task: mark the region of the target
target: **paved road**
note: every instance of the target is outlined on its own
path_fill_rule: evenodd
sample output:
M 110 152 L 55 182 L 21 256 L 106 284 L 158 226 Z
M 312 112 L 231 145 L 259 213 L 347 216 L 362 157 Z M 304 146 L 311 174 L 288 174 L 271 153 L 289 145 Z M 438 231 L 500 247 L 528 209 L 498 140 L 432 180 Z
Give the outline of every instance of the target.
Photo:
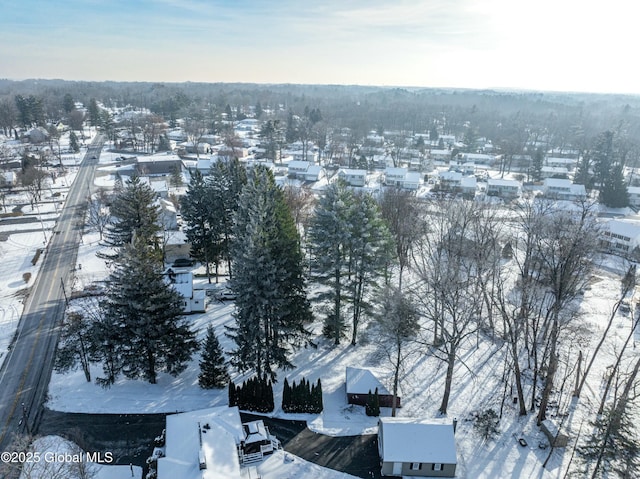
M 58 334 L 58 326 L 62 319 L 65 307 L 65 293 L 70 292 L 80 236 L 79 224 L 83 217 L 88 192 L 104 141 L 100 134 L 90 146 L 80 167 L 76 179 L 70 189 L 65 203 L 43 256 L 39 273 L 26 301 L 23 313 L 17 328 L 15 340 L 0 370 L 0 451 L 8 451 L 16 434 L 30 433 L 37 430 L 41 416 L 51 373 Z

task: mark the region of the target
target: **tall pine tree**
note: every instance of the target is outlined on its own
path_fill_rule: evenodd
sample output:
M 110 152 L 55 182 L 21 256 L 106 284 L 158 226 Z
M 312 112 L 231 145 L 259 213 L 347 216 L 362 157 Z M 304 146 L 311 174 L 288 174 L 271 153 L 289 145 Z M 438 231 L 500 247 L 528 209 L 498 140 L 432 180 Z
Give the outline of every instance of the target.
M 293 349 L 307 343 L 310 335 L 305 326 L 312 318 L 310 306 L 306 297 L 305 282 L 303 275 L 302 258 L 297 230 L 281 189 L 276 186 L 272 175 L 267 169 L 260 167 L 254 170 L 241 194 L 235 219 L 234 240 L 232 244 L 233 274 L 231 285 L 237 295 L 235 316 L 236 324 L 228 329 L 228 334 L 236 344 L 236 348 L 231 354 L 233 363 L 241 370 L 255 370 L 259 377 L 276 378 L 276 368 L 293 368 L 290 358 Z
M 182 297 L 164 279 L 160 264 L 154 256 L 150 254 L 148 247 L 140 238 L 131 244 L 125 246 L 114 271 L 109 277 L 106 298 L 102 303 L 102 307 L 106 323 L 114 329 L 110 333 L 112 354 L 118 358 L 120 371 L 128 378 L 142 378 L 153 384 L 156 383 L 158 372 L 167 372 L 175 376 L 185 369 L 189 360 L 198 347 L 195 335 L 182 315 Z
M 227 384 L 229 378 L 222 349 L 212 326 L 207 327 L 207 334 L 202 349 L 202 356 L 199 363 L 200 367 L 200 373 L 198 378 L 199 386 L 205 389 L 222 388 Z
M 134 175 L 128 179 L 120 190 L 116 194 L 110 208 L 112 219 L 105 233 L 106 240 L 113 246 L 121 246 L 131 243 L 134 236 L 148 245 L 155 243 L 160 227 L 158 222 L 160 209 L 156 202 L 156 195 L 149 185 L 142 182 L 138 176 Z
M 353 196 L 344 182 L 339 181 L 330 185 L 325 191 L 324 196 L 320 199 L 310 227 L 310 236 L 314 257 L 314 272 L 319 282 L 329 287 L 326 293 L 320 295 L 319 300 L 327 300 L 332 304 L 331 309 L 325 321 L 324 334 L 334 340 L 334 344 L 339 344 L 346 328 L 344 317 L 342 301 L 344 293 L 349 260 L 349 247 L 351 240 L 351 229 L 349 211 L 353 202 Z
M 219 217 L 216 213 L 215 200 L 210 188 L 198 169 L 192 175 L 188 190 L 182 199 L 181 206 L 182 216 L 186 224 L 184 229 L 187 239 L 191 245 L 190 255 L 205 265 L 208 281 L 211 282 L 210 266 L 213 262 L 217 267 L 221 254 L 222 231 Z
M 393 256 L 393 241 L 388 227 L 381 214 L 379 206 L 369 194 L 354 195 L 343 182 L 338 182 L 331 185 L 325 192 L 325 196 L 321 198 L 311 225 L 310 234 L 314 256 L 315 273 L 318 281 L 330 288 L 318 299 L 331 302 L 331 310 L 325 322 L 324 334 L 338 344 L 346 328 L 343 309 L 344 299 L 350 303 L 352 314 L 351 342 L 356 345 L 359 326 L 364 315 L 371 312 L 368 289 L 388 266 Z

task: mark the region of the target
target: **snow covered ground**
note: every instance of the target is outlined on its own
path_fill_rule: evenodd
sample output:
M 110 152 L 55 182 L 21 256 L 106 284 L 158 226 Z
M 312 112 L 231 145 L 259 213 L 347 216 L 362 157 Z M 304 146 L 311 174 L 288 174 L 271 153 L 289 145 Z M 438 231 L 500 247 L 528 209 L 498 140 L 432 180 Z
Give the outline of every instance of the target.
M 458 452 L 458 477 L 479 478 L 510 477 L 535 478 L 562 478 L 572 460 L 572 447 L 578 433 L 599 397 L 607 365 L 612 364 L 615 351 L 631 327 L 631 315 L 618 313 L 610 336 L 589 376 L 586 389 L 578 403 L 574 403 L 569 395 L 554 398 L 560 409 L 572 411 L 569 415 L 556 418 L 572 439 L 569 447 L 555 450 L 546 468 L 541 468 L 551 450 L 538 448 L 547 441 L 536 425 L 532 414 L 520 418 L 502 379 L 503 366 L 507 352 L 504 343 L 473 337 L 465 344 L 455 372 L 448 417 L 459 419 L 456 437 Z M 197 383 L 199 357 L 195 355 L 187 371 L 176 378 L 161 373 L 156 384 L 121 379 L 107 391 L 86 381 L 81 371 L 53 375 L 50 385 L 48 408 L 71 412 L 142 413 L 186 411 L 227 404 L 227 390 L 201 390 Z M 365 416 L 362 406 L 347 406 L 344 386 L 345 368 L 351 366 L 371 368 L 385 384 L 390 385 L 391 371 L 374 338 L 365 331 L 358 346 L 344 344 L 336 347 L 329 341 L 318 339 L 318 348 L 298 350 L 293 359 L 296 369 L 279 373 L 279 378 L 322 380 L 325 410 L 320 415 L 286 414 L 279 409 L 282 392 L 282 380 L 275 385 L 276 417 L 306 420 L 313 431 L 331 435 L 356 435 L 376 432 L 376 419 Z M 41 231 L 30 233 L 12 233 L 6 241 L 0 241 L 0 258 L 3 273 L 0 279 L 0 354 L 5 353 L 22 310 L 21 295 L 34 281 L 41 259 L 34 267 L 30 262 L 54 223 L 56 205 L 51 202 L 39 206 L 40 212 L 25 208 L 23 212 L 43 215 L 28 228 Z M 560 377 L 570 382 L 578 348 L 590 352 L 604 327 L 619 288 L 619 277 L 615 274 L 623 268 L 612 260 L 596 275 L 584 297 L 580 316 L 569 334 L 572 339 L 561 353 Z M 407 417 L 437 417 L 443 388 L 445 365 L 425 348 L 416 352 L 406 364 L 401 381 L 403 407 L 398 414 Z M 287 464 L 282 455 L 275 455 L 260 466 L 264 478 L 307 477 L 332 479 L 347 476 L 306 463 L 297 457 Z M 78 272 L 74 289 L 78 290 L 105 279 L 110 267 L 94 255 L 100 248 L 97 233 L 86 233 L 77 260 L 84 266 Z M 208 324 L 213 325 L 224 348 L 232 349 L 231 341 L 223 335 L 224 325 L 232 323 L 233 303 L 212 301 L 208 305 L 206 313 L 192 315 L 188 318 L 202 339 Z M 473 431 L 473 414 L 490 408 L 500 410 L 505 395 L 503 417 L 500 424 L 501 435 L 494 441 L 483 443 Z M 107 186 L 112 184 L 115 167 L 105 166 L 96 184 Z M 99 478 L 112 479 L 131 473 L 126 465 L 126 472 L 104 467 Z M 24 225 L 0 226 L 0 234 L 21 229 Z M 102 154 L 101 163 L 115 161 L 115 154 Z M 232 377 L 237 383 L 246 378 L 236 373 Z M 199 288 L 214 287 L 199 279 Z M 100 375 L 100 367 L 93 367 L 93 378 Z M 74 301 L 73 307 L 83 307 L 83 299 Z M 58 180 L 56 191 L 65 192 L 62 183 Z M 518 438 L 524 438 L 529 446 L 519 446 Z M 22 276 L 31 273 L 27 283 Z M 389 415 L 391 411 L 383 409 L 382 414 Z
M 510 477 L 563 477 L 571 459 L 571 447 L 556 449 L 544 470 L 542 466 L 551 450 L 538 447 L 548 442 L 536 424 L 534 414 L 521 418 L 501 377 L 507 349 L 502 342 L 473 337 L 466 343 L 456 370 L 448 417 L 459 419 L 456 436 L 458 451 L 458 477 L 479 478 Z M 370 434 L 377 432 L 376 419 L 365 416 L 363 407 L 347 405 L 344 382 L 346 366 L 369 367 L 389 386 L 392 372 L 373 337 L 365 331 L 357 347 L 346 344 L 334 347 L 331 341 L 319 339 L 317 349 L 301 349 L 294 357 L 295 370 L 279 373 L 280 380 L 274 388 L 276 408 L 272 417 L 306 420 L 310 429 L 328 435 Z M 198 359 L 196 355 L 187 371 L 176 378 L 161 373 L 156 385 L 121 379 L 107 391 L 85 381 L 83 373 L 54 374 L 50 386 L 48 407 L 57 410 L 75 412 L 146 413 L 185 411 L 227 404 L 227 390 L 201 390 L 197 383 Z M 570 382 L 578 347 L 588 350 L 587 345 L 595 343 L 607 320 L 619 289 L 619 277 L 615 272 L 623 271 L 623 264 L 613 258 L 597 273 L 584 296 L 583 313 L 571 334 L 573 339 L 568 350 L 562 351 L 560 376 Z M 401 381 L 403 407 L 398 414 L 407 417 L 437 417 L 444 380 L 445 364 L 425 350 L 416 351 L 407 363 Z M 605 366 L 613 362 L 614 345 L 629 333 L 631 316 L 618 313 L 611 336 L 590 375 L 586 392 L 570 416 L 555 418 L 574 440 L 593 402 L 599 397 Z M 283 413 L 279 407 L 284 376 L 291 381 L 305 377 L 313 382 L 321 378 L 323 387 L 324 411 L 317 415 Z M 213 325 L 224 349 L 232 349 L 231 341 L 223 335 L 224 325 L 232 323 L 232 302 L 210 301 L 206 313 L 188 316 L 201 339 L 208 324 Z M 501 434 L 496 441 L 482 443 L 473 430 L 474 414 L 490 408 L 500 410 L 504 398 L 503 416 L 500 426 Z M 79 260 L 85 265 L 79 275 L 79 284 L 85 284 L 108 272 L 103 263 L 95 257 L 98 238 L 94 235 L 85 235 Z M 564 397 L 555 398 L 562 411 L 571 406 L 571 396 L 566 392 Z M 245 377 L 236 373 L 233 380 L 240 383 Z M 517 441 L 523 437 L 529 445 L 523 448 Z M 198 287 L 209 287 L 202 278 Z M 93 372 L 94 377 L 101 373 L 97 366 Z M 390 410 L 383 408 L 382 415 L 390 415 Z

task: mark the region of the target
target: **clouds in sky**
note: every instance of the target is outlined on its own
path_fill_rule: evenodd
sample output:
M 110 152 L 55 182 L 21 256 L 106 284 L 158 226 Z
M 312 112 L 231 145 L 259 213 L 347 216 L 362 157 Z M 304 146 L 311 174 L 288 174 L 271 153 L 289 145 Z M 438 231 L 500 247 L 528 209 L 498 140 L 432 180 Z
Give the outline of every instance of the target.
M 0 1 L 0 78 L 55 78 L 97 80 L 328 83 L 467 87 L 472 88 L 505 87 L 560 90 L 640 92 L 633 57 L 635 8 L 631 2 L 611 0 L 605 4 L 573 0 L 541 0 L 526 3 L 509 0 L 332 0 L 313 2 L 290 0 L 67 0 L 52 2 L 47 0 Z

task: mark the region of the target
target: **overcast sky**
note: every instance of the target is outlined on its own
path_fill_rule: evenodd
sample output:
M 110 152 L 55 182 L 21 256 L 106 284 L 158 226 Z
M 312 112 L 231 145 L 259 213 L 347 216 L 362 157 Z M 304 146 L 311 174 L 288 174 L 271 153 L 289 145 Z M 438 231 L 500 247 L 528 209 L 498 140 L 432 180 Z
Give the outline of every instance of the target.
M 497 0 L 147 0 L 0 0 L 0 77 L 12 79 L 39 78 L 59 78 L 71 80 L 101 80 L 349 84 L 481 88 L 516 88 L 547 90 L 640 93 L 640 67 L 637 54 L 640 6 L 630 0 L 539 0 L 533 1 Z

